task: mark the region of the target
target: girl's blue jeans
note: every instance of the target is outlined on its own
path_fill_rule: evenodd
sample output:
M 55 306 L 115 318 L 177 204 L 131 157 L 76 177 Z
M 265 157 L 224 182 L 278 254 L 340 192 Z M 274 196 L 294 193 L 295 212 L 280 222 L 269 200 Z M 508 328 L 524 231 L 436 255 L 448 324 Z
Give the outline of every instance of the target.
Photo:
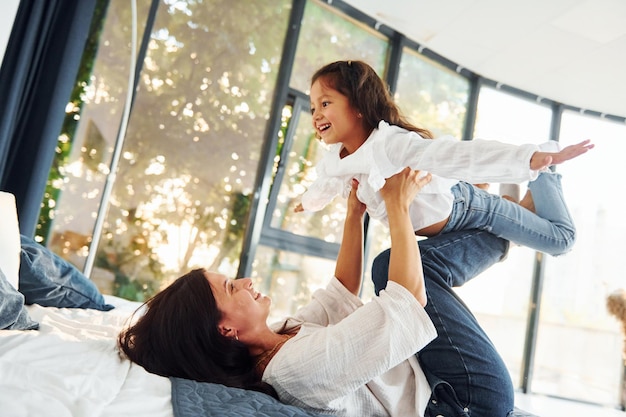
M 425 416 L 440 416 L 505 417 L 513 410 L 514 404 L 513 386 L 508 372 L 502 359 L 491 342 L 470 311 L 451 288 L 461 285 L 504 257 L 509 245 L 507 241 L 485 231 L 470 230 L 449 233 L 419 241 L 428 299 L 425 309 L 436 327 L 438 336 L 416 355 L 432 389 L 431 400 L 426 410 Z M 389 249 L 377 256 L 373 262 L 372 273 L 376 294 L 386 287 L 388 277 Z
M 533 197 L 536 214 L 514 203 L 475 187 L 468 183 L 460 182 L 451 189 L 455 198 L 450 219 L 440 234 L 459 230 L 476 229 L 484 230 L 515 243 L 555 256 L 563 254 L 571 250 L 576 238 L 576 229 L 564 200 L 561 183 L 561 175 L 557 173 L 541 172 L 537 179 L 529 183 L 528 187 Z

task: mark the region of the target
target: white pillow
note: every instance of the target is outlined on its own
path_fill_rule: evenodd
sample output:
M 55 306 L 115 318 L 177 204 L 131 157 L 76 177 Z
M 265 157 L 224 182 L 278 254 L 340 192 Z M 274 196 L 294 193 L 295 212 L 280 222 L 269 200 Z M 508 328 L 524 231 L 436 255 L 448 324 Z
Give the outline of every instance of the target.
M 20 260 L 20 237 L 15 197 L 11 193 L 0 191 L 0 268 L 10 283 L 16 290 L 18 289 Z

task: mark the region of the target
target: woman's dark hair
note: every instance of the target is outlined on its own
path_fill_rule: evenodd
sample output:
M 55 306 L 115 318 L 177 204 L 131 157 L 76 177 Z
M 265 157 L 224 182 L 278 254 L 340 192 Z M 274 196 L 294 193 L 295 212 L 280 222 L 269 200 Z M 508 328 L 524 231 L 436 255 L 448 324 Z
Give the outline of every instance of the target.
M 410 123 L 401 113 L 394 101 L 386 85 L 371 66 L 361 61 L 336 61 L 321 68 L 312 76 L 311 84 L 319 80 L 347 97 L 351 106 L 361 113 L 364 125 L 370 131 L 377 127 L 379 122 L 383 120 L 389 123 L 417 133 L 422 137 L 432 139 L 433 135 L 429 130 L 418 127 Z
M 234 339 L 222 335 L 217 327 L 222 315 L 219 310 L 204 269 L 196 269 L 182 276 L 150 299 L 144 304 L 145 312 L 141 314 L 137 321 L 122 331 L 118 337 L 118 343 L 122 352 L 127 358 L 143 367 L 149 372 L 167 377 L 178 377 L 203 382 L 217 383 L 232 387 L 256 390 L 277 397 L 276 392 L 269 384 L 262 382 L 255 368 L 254 361 L 246 345 Z

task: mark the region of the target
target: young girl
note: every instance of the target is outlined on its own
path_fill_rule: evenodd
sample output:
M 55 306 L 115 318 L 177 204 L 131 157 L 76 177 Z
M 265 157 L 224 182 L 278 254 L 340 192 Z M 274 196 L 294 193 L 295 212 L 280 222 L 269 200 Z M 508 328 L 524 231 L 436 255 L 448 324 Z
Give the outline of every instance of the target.
M 532 192 L 538 181 L 553 184 L 556 197 L 562 198 L 560 175 L 552 173 L 546 168 L 579 156 L 594 147 L 588 140 L 551 152 L 544 151 L 540 146 L 529 144 L 520 146 L 485 140 L 460 141 L 448 136 L 433 140 L 430 132 L 412 125 L 401 115 L 383 81 L 368 64 L 358 61 L 339 61 L 324 66 L 314 74 L 310 91 L 312 120 L 317 137 L 330 146 L 330 150 L 316 167 L 318 178 L 305 193 L 296 211 L 319 211 L 337 195 L 347 196 L 353 177 L 360 183 L 357 196 L 366 206 L 371 217 L 387 223 L 385 207 L 379 192 L 386 179 L 408 166 L 432 174 L 432 180 L 421 192 L 410 207 L 412 223 L 416 235 L 429 237 L 458 230 L 475 228 L 485 230 L 516 243 L 556 256 L 568 252 L 575 241 L 575 228 L 565 205 L 562 212 L 541 217 L 517 204 L 473 186 L 478 183 L 518 183 L 530 180 L 526 206 L 532 206 Z

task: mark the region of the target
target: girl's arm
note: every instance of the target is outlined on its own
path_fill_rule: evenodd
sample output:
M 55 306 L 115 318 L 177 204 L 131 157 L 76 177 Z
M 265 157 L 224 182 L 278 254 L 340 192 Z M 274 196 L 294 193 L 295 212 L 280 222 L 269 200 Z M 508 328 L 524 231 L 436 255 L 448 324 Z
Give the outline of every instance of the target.
M 407 167 L 399 173 L 387 179 L 381 193 L 386 205 L 388 215 L 391 240 L 391 249 L 389 265 L 389 280 L 394 281 L 408 289 L 422 306 L 426 306 L 427 300 L 420 254 L 409 214 L 409 206 L 421 188 L 429 182 L 432 178 L 430 174 L 419 178 L 419 171 L 414 171 Z
M 594 144 L 591 144 L 589 139 L 576 144 L 568 146 L 557 152 L 544 152 L 538 151 L 533 154 L 530 161 L 530 169 L 535 170 L 539 170 L 547 167 L 551 165 L 556 165 L 577 157 L 585 153 L 594 147 Z
M 394 126 L 390 126 L 378 133 L 385 138 L 377 143 L 373 143 L 375 155 L 385 154 L 389 162 L 381 164 L 383 175 L 393 170 L 408 166 L 443 177 L 466 181 L 472 183 L 518 183 L 535 179 L 539 170 L 548 166 L 559 164 L 582 155 L 595 146 L 588 140 L 564 148 L 558 152 L 542 152 L 537 145 L 531 144 L 517 145 L 491 140 L 476 139 L 462 142 L 449 136 L 430 140 L 420 138 L 416 133 L 407 131 Z
M 358 182 L 353 179 L 352 186 L 347 205 L 347 213 L 345 221 L 342 240 L 336 264 L 335 273 L 336 278 L 352 293 L 356 295 L 360 293 L 362 279 L 363 257 L 363 218 L 366 206 L 358 200 L 356 196 L 356 191 L 358 187 Z

